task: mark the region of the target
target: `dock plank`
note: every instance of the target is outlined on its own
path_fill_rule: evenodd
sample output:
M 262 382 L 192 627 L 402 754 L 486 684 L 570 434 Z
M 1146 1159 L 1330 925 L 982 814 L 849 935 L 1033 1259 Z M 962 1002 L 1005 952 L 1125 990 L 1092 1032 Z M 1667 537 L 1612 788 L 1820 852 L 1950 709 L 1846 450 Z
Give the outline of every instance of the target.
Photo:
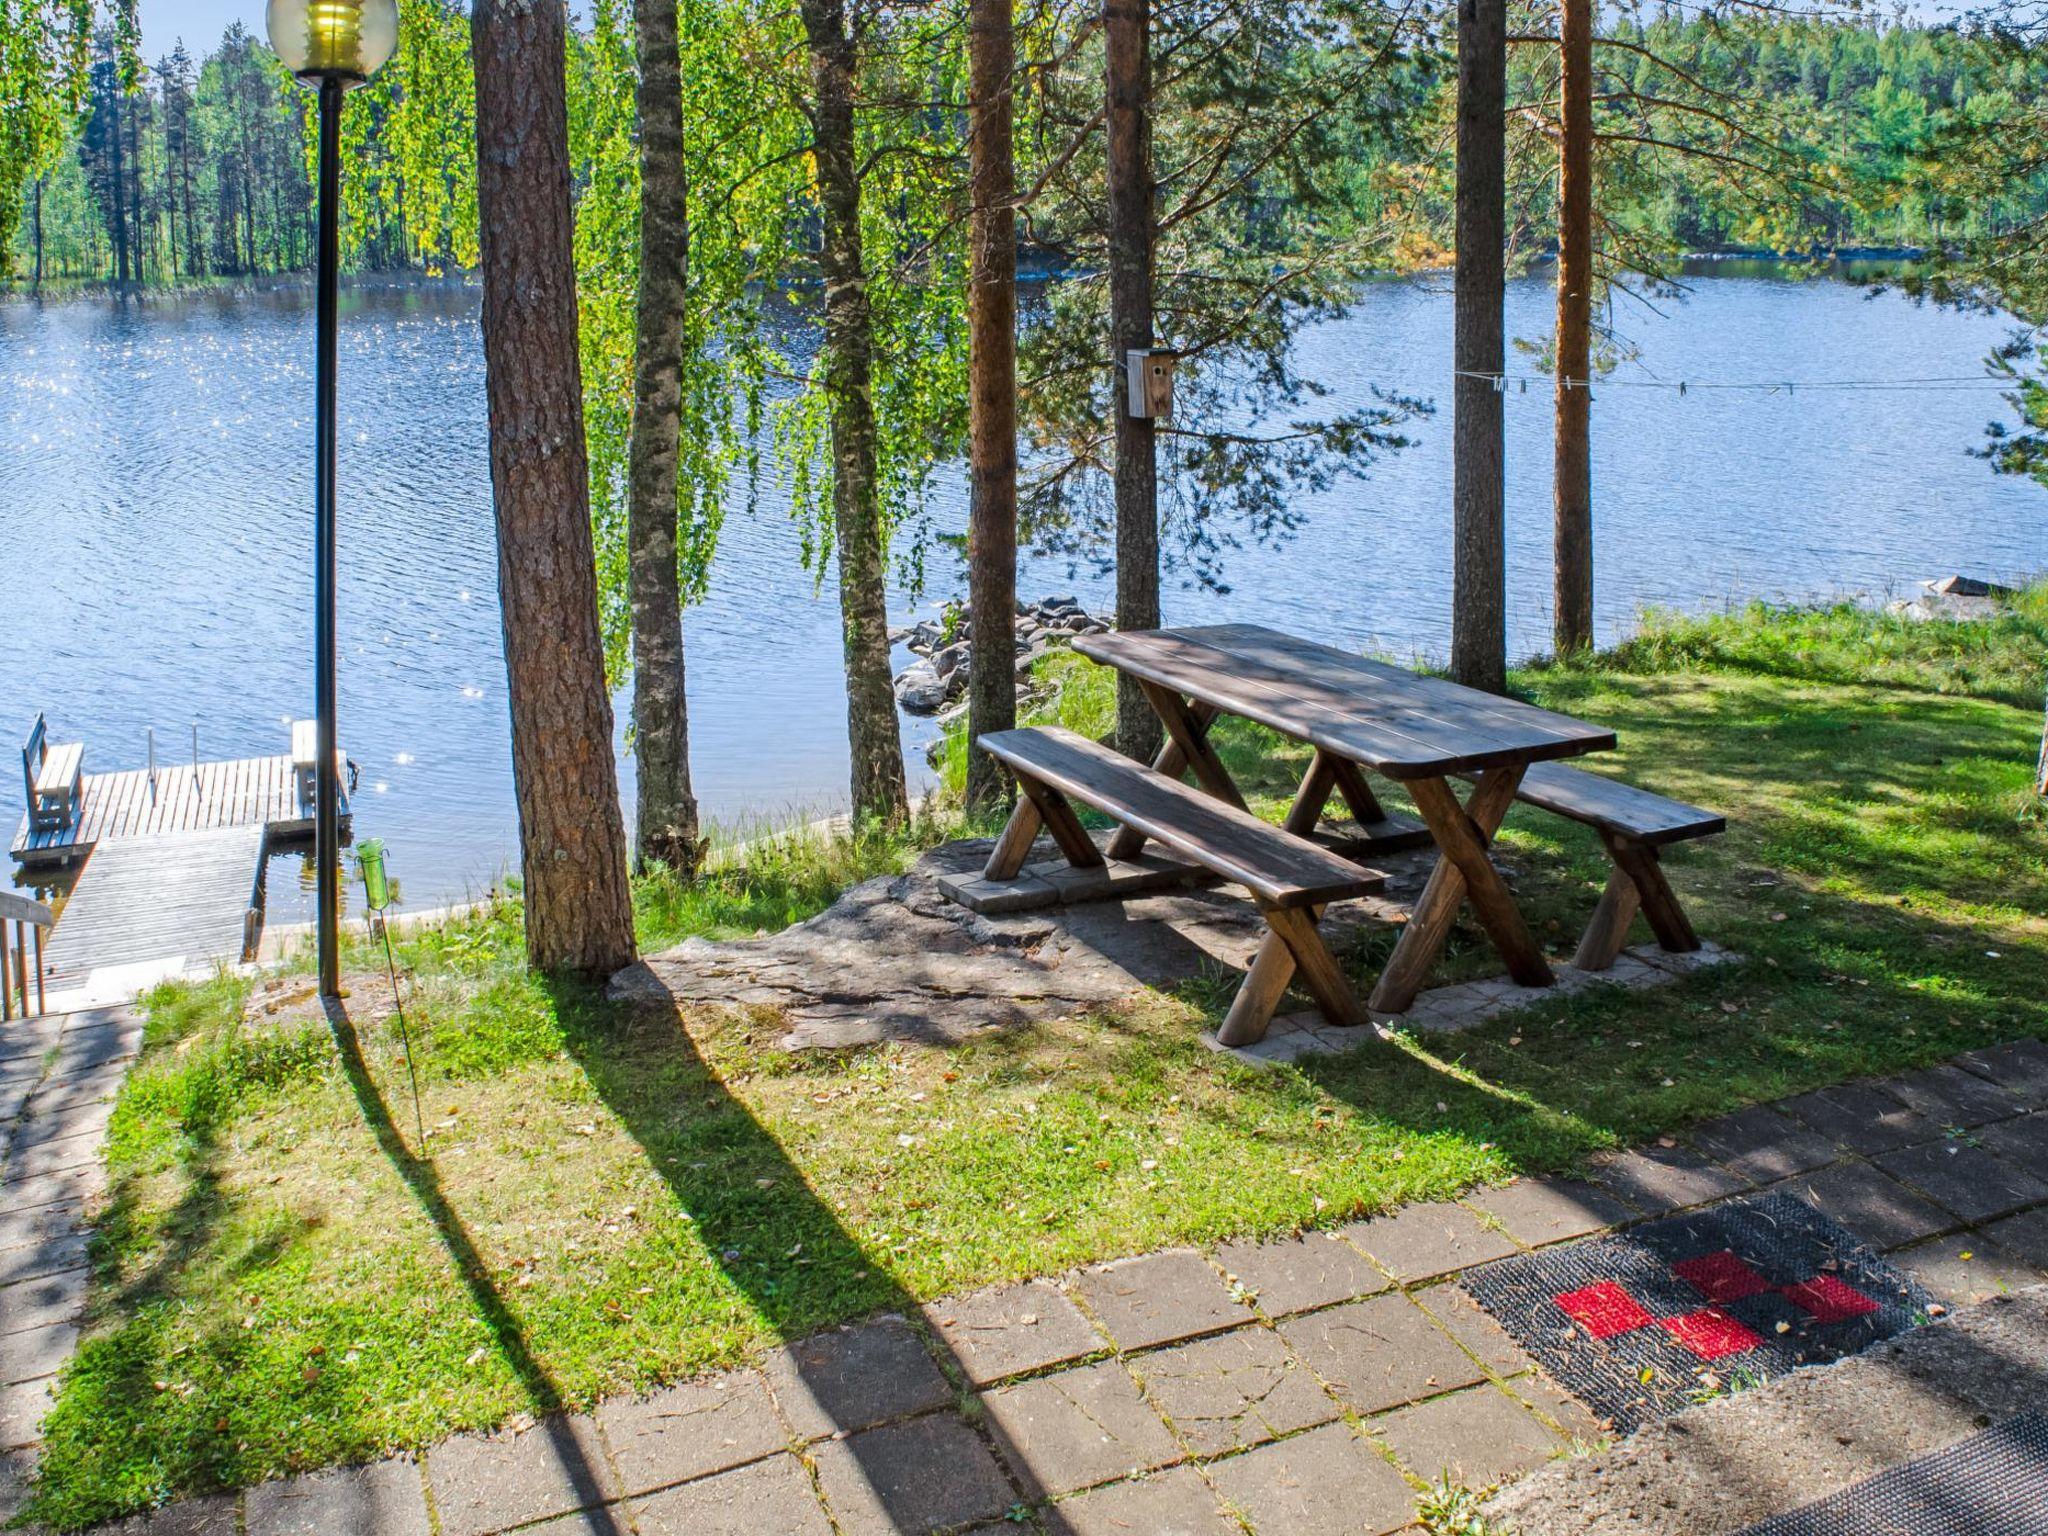
M 215 961 L 240 962 L 247 933 L 246 921 L 259 878 L 266 830 L 259 823 L 239 826 L 123 839 L 98 847 L 66 904 L 47 951 L 48 985 L 52 991 L 82 985 L 95 970 L 177 958 L 189 969 Z

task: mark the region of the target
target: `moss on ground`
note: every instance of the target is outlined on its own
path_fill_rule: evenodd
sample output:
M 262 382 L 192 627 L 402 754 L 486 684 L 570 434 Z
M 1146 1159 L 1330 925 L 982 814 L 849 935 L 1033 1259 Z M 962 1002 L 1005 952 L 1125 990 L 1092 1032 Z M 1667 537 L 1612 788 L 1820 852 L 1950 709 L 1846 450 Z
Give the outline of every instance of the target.
M 94 1234 L 89 1329 L 50 1418 L 33 1518 L 67 1529 L 193 1491 L 378 1453 L 743 1360 L 778 1338 L 938 1294 L 1172 1243 L 1328 1224 L 1523 1171 L 1549 1170 L 1742 1104 L 2048 1029 L 2048 834 L 2027 786 L 2038 743 L 2043 644 L 2037 593 L 2016 620 L 1915 629 L 1851 609 L 1662 622 L 1607 657 L 1516 676 L 1527 697 L 1616 727 L 1614 772 L 1729 813 L 1731 833 L 1673 856 L 1672 876 L 1702 930 L 1748 957 L 1648 994 L 1595 988 L 1448 1041 L 1405 1039 L 1266 1071 L 1215 1058 L 1194 1037 L 1229 989 L 1208 984 L 949 1050 L 897 1046 L 791 1056 L 773 1013 L 706 1011 L 678 1022 L 629 1012 L 524 971 L 516 902 L 405 939 L 408 1011 L 428 1137 L 420 1157 L 399 1033 L 362 971 L 358 1047 L 345 1049 L 287 982 L 260 994 L 234 978 L 153 993 L 147 1042 L 110 1127 L 111 1197 Z M 818 909 L 852 880 L 899 868 L 942 821 L 909 838 L 795 838 L 689 883 L 643 883 L 637 908 L 648 944 L 776 928 Z M 1606 872 L 1597 843 L 1578 829 L 1518 808 L 1504 834 L 1537 929 L 1567 951 Z M 1303 767 L 1300 750 L 1228 723 L 1222 750 L 1260 803 L 1275 808 Z M 1106 726 L 1105 679 L 1063 656 L 1056 714 L 1084 729 Z M 1484 969 L 1484 944 L 1461 929 L 1450 969 Z M 1363 976 L 1382 958 L 1370 939 L 1345 958 Z

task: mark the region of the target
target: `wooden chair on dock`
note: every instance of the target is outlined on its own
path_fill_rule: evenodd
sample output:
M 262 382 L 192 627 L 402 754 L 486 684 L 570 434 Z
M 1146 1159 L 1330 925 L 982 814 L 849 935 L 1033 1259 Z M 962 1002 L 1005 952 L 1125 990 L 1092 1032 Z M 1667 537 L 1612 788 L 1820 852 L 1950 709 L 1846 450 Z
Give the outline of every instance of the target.
M 50 744 L 45 716 L 39 713 L 22 751 L 28 826 L 31 834 L 69 829 L 82 807 L 82 742 Z

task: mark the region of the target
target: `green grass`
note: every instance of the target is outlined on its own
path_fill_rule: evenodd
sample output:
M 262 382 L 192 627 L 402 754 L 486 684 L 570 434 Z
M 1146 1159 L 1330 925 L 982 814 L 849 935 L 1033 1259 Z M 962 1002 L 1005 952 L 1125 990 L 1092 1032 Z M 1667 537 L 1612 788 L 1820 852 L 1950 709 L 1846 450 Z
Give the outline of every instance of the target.
M 1646 994 L 1596 988 L 1447 1040 L 1407 1039 L 1265 1072 L 1214 1057 L 1194 1035 L 1228 999 L 1227 977 L 947 1050 L 900 1046 L 792 1056 L 770 1009 L 649 1016 L 525 973 L 514 902 L 402 941 L 428 1143 L 419 1156 L 398 1032 L 363 972 L 354 1045 L 329 1033 L 299 979 L 166 988 L 151 996 L 148 1040 L 110 1127 L 111 1196 L 94 1237 L 89 1329 L 51 1417 L 32 1517 L 64 1530 L 189 1492 L 389 1450 L 747 1359 L 775 1339 L 942 1293 L 1163 1245 L 1328 1224 L 1528 1170 L 1553 1170 L 1737 1105 L 2048 1029 L 2048 838 L 2027 791 L 2040 730 L 2036 636 L 2006 620 L 1924 643 L 1872 617 L 1867 647 L 1836 612 L 1799 644 L 1768 644 L 1759 615 L 1698 622 L 1683 652 L 1650 649 L 1516 677 L 1529 697 L 1616 727 L 1612 771 L 1729 812 L 1731 833 L 1673 855 L 1672 876 L 1702 930 L 1748 957 Z M 752 933 L 815 912 L 845 882 L 903 867 L 918 840 L 874 837 L 758 847 L 695 885 L 657 878 L 637 893 L 646 941 Z M 1537 931 L 1567 953 L 1605 874 L 1603 854 L 1579 829 L 1518 809 L 1503 842 Z M 1291 789 L 1301 755 L 1243 725 L 1225 726 L 1221 750 L 1268 811 Z M 1057 714 L 1082 728 L 1107 728 L 1105 679 L 1069 656 Z M 1487 969 L 1485 946 L 1461 928 L 1447 971 Z M 1930 686 L 1912 687 L 1906 647 L 1925 643 Z M 1384 941 L 1369 939 L 1345 958 L 1363 976 Z

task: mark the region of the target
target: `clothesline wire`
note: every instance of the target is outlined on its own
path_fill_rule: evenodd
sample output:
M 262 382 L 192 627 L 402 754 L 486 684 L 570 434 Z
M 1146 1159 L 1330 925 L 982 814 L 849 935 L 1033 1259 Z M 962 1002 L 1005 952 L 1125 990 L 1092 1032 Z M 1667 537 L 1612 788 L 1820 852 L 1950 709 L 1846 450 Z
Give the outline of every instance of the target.
M 1455 377 L 1488 381 L 1500 392 L 1515 384 L 1525 393 L 1532 383 L 1583 389 L 1622 388 L 1659 389 L 1685 394 L 1694 391 L 1753 391 L 1796 393 L 1800 391 L 1925 391 L 2012 390 L 2018 381 L 1980 374 L 1974 375 L 1886 379 L 1759 379 L 1755 380 L 1559 379 L 1549 373 L 1511 373 L 1482 370 L 1455 370 Z

